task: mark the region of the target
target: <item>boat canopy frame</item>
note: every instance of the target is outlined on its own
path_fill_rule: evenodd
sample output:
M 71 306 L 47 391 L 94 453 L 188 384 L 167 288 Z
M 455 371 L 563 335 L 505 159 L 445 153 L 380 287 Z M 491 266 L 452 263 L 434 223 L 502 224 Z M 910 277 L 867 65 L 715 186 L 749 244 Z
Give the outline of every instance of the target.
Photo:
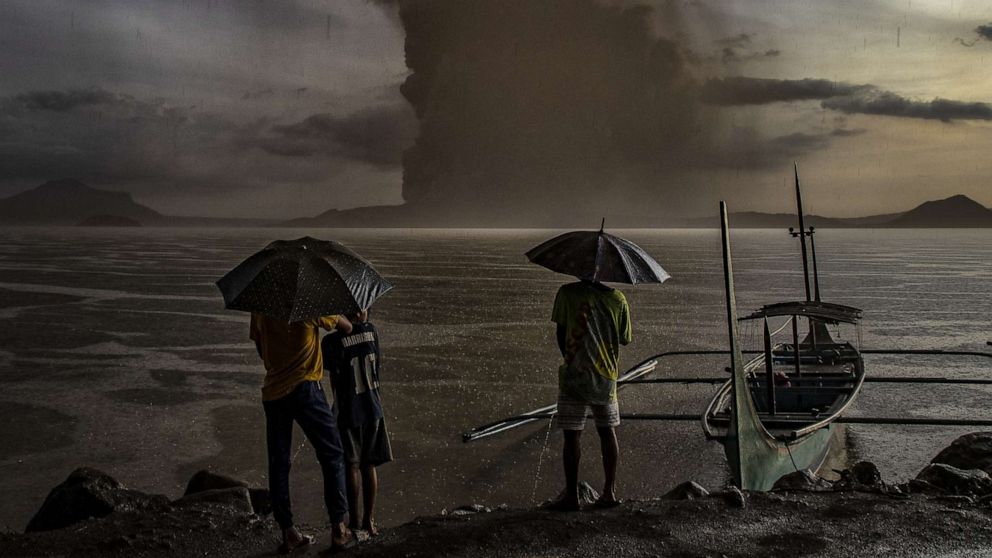
M 858 324 L 861 320 L 863 310 L 854 307 L 838 304 L 819 301 L 792 301 L 765 305 L 758 310 L 738 320 L 740 321 L 753 320 L 774 317 L 804 317 L 816 319 L 823 322 L 834 324 L 839 323 Z

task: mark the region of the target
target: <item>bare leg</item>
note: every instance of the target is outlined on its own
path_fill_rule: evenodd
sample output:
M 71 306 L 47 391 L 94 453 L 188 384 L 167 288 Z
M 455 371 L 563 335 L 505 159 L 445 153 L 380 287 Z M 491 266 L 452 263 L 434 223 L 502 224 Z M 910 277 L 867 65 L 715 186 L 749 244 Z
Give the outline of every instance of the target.
M 362 467 L 362 484 L 363 506 L 364 515 L 362 521 L 362 527 L 373 537 L 379 534 L 374 522 L 374 510 L 378 487 L 378 482 L 376 468 L 371 465 L 366 465 Z
M 349 507 L 349 526 L 352 530 L 360 528 L 358 511 L 359 485 L 359 479 L 360 471 L 358 463 L 350 463 L 347 465 L 346 478 L 346 484 L 347 496 Z
M 619 449 L 618 442 L 614 427 L 596 427 L 600 438 L 605 481 L 602 495 L 597 503 L 601 505 L 615 505 L 618 501 L 615 490 L 615 485 L 617 468 L 619 457 Z
M 581 430 L 563 430 L 564 437 L 563 462 L 566 484 L 564 496 L 552 505 L 552 509 L 560 511 L 573 511 L 579 509 L 578 484 L 578 474 L 581 455 Z

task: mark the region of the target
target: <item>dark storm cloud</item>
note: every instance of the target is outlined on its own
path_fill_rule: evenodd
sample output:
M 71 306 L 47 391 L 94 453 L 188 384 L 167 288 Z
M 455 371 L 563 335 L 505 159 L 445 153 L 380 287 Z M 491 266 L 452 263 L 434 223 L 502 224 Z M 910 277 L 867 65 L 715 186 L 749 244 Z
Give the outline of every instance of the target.
M 825 99 L 834 97 L 855 95 L 873 88 L 869 85 L 855 85 L 821 79 L 811 79 L 789 80 L 742 77 L 713 78 L 705 82 L 700 91 L 700 98 L 705 103 L 724 106 L 763 104 L 778 102 Z
M 782 52 L 773 48 L 762 52 L 741 52 L 737 49 L 730 47 L 724 47 L 721 51 L 719 58 L 724 64 L 733 64 L 740 63 L 744 61 L 778 57 Z
M 892 92 L 879 89 L 872 85 L 858 85 L 819 79 L 785 80 L 742 77 L 709 79 L 701 88 L 701 100 L 705 103 L 722 106 L 757 105 L 779 102 L 814 100 L 822 100 L 821 107 L 849 114 L 862 114 L 938 120 L 949 122 L 955 120 L 992 120 L 992 105 L 981 102 L 967 102 L 938 98 L 931 101 L 912 100 Z
M 340 117 L 319 114 L 294 124 L 280 125 L 261 118 L 242 123 L 222 114 L 200 111 L 190 106 L 177 106 L 160 99 L 145 100 L 102 90 L 68 90 L 64 91 L 38 91 L 0 98 L 0 181 L 35 185 L 54 177 L 73 177 L 98 185 L 119 185 L 139 195 L 165 187 L 192 195 L 199 193 L 219 194 L 281 184 L 316 183 L 326 180 L 331 171 L 348 163 L 396 168 L 404 147 L 412 142 L 410 109 L 400 106 L 371 109 Z M 307 156 L 307 161 L 292 160 L 288 156 Z
M 750 45 L 752 37 L 756 36 L 752 33 L 742 33 L 735 36 L 722 38 L 714 41 L 719 46 L 731 48 L 742 48 Z
M 969 41 L 965 41 L 967 40 L 957 37 L 952 42 L 958 43 L 966 47 L 973 47 L 980 41 L 985 40 L 992 41 L 992 23 L 980 25 L 974 29 L 976 37 Z
M 937 98 L 931 101 L 920 101 L 908 99 L 894 93 L 883 91 L 874 91 L 867 94 L 823 100 L 822 107 L 850 114 L 855 113 L 909 118 L 932 119 L 948 122 L 955 120 L 992 120 L 992 104 L 977 102 L 966 102 Z
M 86 90 L 77 89 L 66 91 L 35 91 L 14 96 L 14 102 L 22 105 L 29 110 L 48 110 L 58 112 L 68 111 L 80 107 L 105 104 L 112 104 L 118 101 L 118 97 L 107 91 L 100 89 L 90 89 Z
M 403 150 L 411 145 L 416 132 L 416 122 L 409 107 L 396 105 L 368 108 L 343 117 L 338 117 L 331 114 L 316 114 L 294 124 L 273 126 L 267 136 L 259 139 L 259 147 L 269 153 L 291 157 L 308 157 L 318 155 L 334 155 L 383 167 L 396 166 L 400 164 Z

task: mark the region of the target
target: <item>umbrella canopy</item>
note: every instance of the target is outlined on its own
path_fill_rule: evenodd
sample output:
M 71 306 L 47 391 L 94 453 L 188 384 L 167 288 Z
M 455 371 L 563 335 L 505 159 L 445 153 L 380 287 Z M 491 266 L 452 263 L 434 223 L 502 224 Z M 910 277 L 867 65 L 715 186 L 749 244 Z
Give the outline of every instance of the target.
M 528 251 L 526 255 L 530 261 L 554 271 L 574 276 L 584 280 L 630 284 L 647 283 L 662 283 L 671 276 L 649 255 L 637 245 L 625 239 L 604 232 L 602 228 L 598 231 L 576 231 L 563 234 L 549 240 Z
M 350 314 L 369 307 L 392 287 L 366 260 L 340 243 L 304 237 L 294 240 L 277 240 L 248 258 L 229 272 L 216 283 L 224 298 L 226 308 L 259 313 L 293 322 L 334 314 Z

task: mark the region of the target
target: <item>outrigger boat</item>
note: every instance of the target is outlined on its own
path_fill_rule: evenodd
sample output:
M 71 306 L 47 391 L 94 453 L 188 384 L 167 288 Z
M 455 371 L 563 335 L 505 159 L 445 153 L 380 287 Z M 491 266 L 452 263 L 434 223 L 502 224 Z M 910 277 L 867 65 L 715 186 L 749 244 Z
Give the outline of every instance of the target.
M 865 377 L 864 361 L 858 349 L 852 343 L 835 341 L 827 329 L 827 324 L 859 324 L 861 309 L 818 301 L 790 302 L 767 305 L 743 320 L 763 320 L 763 354 L 744 362 L 740 346 L 726 203 L 721 202 L 720 207 L 728 328 L 731 351 L 731 377 L 716 393 L 703 415 L 702 424 L 706 437 L 723 443 L 735 485 L 745 490 L 768 491 L 780 477 L 795 471 L 816 472 L 825 461 L 833 440 L 834 423 L 855 400 L 863 385 Z M 768 320 L 787 316 L 793 335 L 792 344 L 772 344 Z M 809 325 L 808 334 L 800 342 L 798 325 L 802 319 Z
M 727 207 L 723 201 L 720 206 L 729 350 L 681 350 L 661 352 L 637 364 L 618 378 L 618 388 L 641 384 L 722 384 L 702 415 L 643 413 L 620 415 L 624 420 L 701 421 L 706 437 L 723 443 L 734 485 L 744 490 L 769 491 L 778 479 L 797 470 L 815 474 L 828 457 L 839 424 L 871 424 L 992 427 L 992 420 L 907 417 L 850 417 L 843 414 L 852 406 L 865 383 L 914 383 L 992 385 L 992 378 L 905 377 L 866 377 L 864 355 L 927 355 L 947 357 L 977 357 L 992 360 L 992 353 L 973 351 L 879 349 L 861 349 L 850 341 L 837 340 L 827 326 L 859 327 L 863 310 L 821 301 L 813 238 L 815 227 L 805 228 L 798 171 L 796 166 L 796 192 L 800 231 L 789 229 L 791 235 L 801 240 L 806 300 L 770 304 L 738 320 L 734 290 Z M 730 377 L 648 378 L 661 360 L 672 356 L 730 355 Z M 463 435 L 463 442 L 475 441 L 554 416 L 555 404 L 474 428 Z M 761 319 L 763 334 L 762 350 L 742 350 L 737 324 Z M 771 338 L 791 325 L 792 342 L 773 343 Z M 785 320 L 771 333 L 769 320 Z M 806 335 L 800 340 L 800 326 L 805 323 Z M 810 283 L 809 255 L 812 261 L 812 290 Z M 745 361 L 744 355 L 754 355 Z

